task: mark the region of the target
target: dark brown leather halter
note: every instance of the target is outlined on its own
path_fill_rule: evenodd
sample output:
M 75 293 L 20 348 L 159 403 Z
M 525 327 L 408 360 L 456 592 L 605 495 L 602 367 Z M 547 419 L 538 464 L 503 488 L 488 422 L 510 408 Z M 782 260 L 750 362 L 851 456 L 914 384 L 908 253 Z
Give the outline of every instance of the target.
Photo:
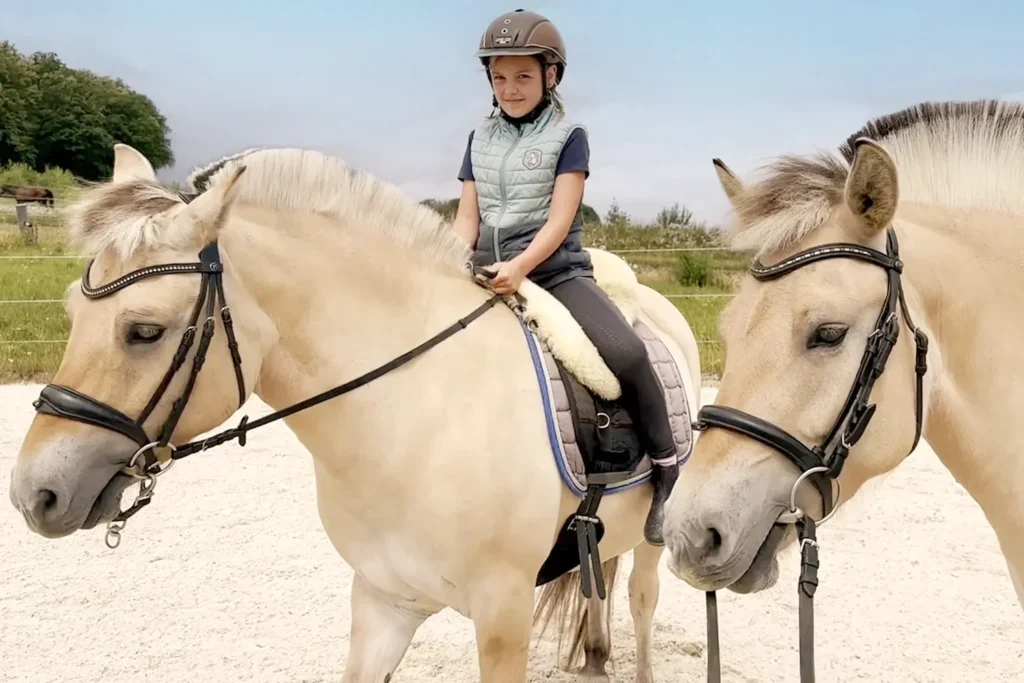
M 217 242 L 211 242 L 200 251 L 198 262 L 163 264 L 144 267 L 131 272 L 106 285 L 93 288 L 88 277 L 93 261 L 87 263 L 80 288 L 86 297 L 94 300 L 108 296 L 142 279 L 158 275 L 199 273 L 202 277 L 199 292 L 190 320 L 169 368 L 146 406 L 135 420 L 112 407 L 66 386 L 48 383 L 33 404 L 37 412 L 77 421 L 111 430 L 134 440 L 140 447 L 127 462 L 123 472 L 143 481 L 139 495 L 131 507 L 119 513 L 108 525 L 106 542 L 110 548 L 117 547 L 125 521 L 150 502 L 157 476 L 167 471 L 176 460 L 236 439 L 245 446 L 247 432 L 353 390 L 406 363 L 468 325 L 503 297 L 495 294 L 466 316 L 406 353 L 357 378 L 251 422 L 244 415 L 237 427 L 228 429 L 202 440 L 175 446 L 169 441 L 191 394 L 216 328 L 214 316 L 217 299 L 221 302 L 220 311 L 236 376 L 239 407 L 244 404 L 246 397 L 241 358 L 223 288 L 223 268 Z M 205 302 L 206 315 L 202 333 L 184 390 L 173 406 L 156 439 L 151 439 L 142 426 L 159 402 L 173 378 L 184 364 L 194 340 L 199 316 Z M 162 467 L 153 455 L 158 448 L 169 448 L 171 452 L 167 465 Z M 147 455 L 141 464 L 136 462 L 142 455 Z
M 901 278 L 904 263 L 900 260 L 896 232 L 890 227 L 887 231 L 887 253 L 853 243 L 836 243 L 819 246 L 798 253 L 773 266 L 765 266 L 754 260 L 749 269 L 753 277 L 761 282 L 777 279 L 809 264 L 832 258 L 851 258 L 879 266 L 887 271 L 887 296 L 870 335 L 858 370 L 844 405 L 829 432 L 820 444 L 810 448 L 781 428 L 760 418 L 731 407 L 709 404 L 700 410 L 693 428 L 699 431 L 717 427 L 745 435 L 781 453 L 800 470 L 801 476 L 793 487 L 787 521 L 795 521 L 801 545 L 801 572 L 798 584 L 800 603 L 800 662 L 802 683 L 812 683 L 815 677 L 813 651 L 813 595 L 817 585 L 818 564 L 816 526 L 830 517 L 836 506 L 831 483 L 838 479 L 849 452 L 865 433 L 877 406 L 868 402 L 874 383 L 881 375 L 899 334 L 899 307 L 905 323 L 915 336 L 916 358 L 915 435 L 911 452 L 919 442 L 923 426 L 923 379 L 927 369 L 928 336 L 913 324 L 906 304 Z M 711 683 L 721 682 L 716 594 L 708 591 L 707 599 L 709 652 L 708 679 Z M 805 478 L 812 482 L 822 497 L 824 518 L 816 522 L 795 506 L 796 490 Z

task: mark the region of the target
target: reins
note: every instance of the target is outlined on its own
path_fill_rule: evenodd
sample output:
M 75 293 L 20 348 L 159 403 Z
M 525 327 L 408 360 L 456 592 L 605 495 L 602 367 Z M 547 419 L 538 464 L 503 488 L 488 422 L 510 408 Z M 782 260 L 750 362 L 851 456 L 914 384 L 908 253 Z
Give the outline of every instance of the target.
M 151 501 L 157 478 L 168 470 L 178 460 L 234 440 L 244 447 L 249 432 L 357 389 L 409 362 L 468 326 L 505 297 L 495 293 L 468 314 L 407 352 L 349 381 L 252 421 L 244 415 L 238 425 L 202 439 L 175 446 L 170 439 L 194 388 L 216 329 L 215 321 L 216 301 L 220 299 L 220 311 L 238 387 L 239 409 L 246 398 L 242 369 L 242 361 L 223 287 L 223 270 L 218 245 L 215 240 L 200 250 L 198 262 L 163 264 L 139 268 L 105 285 L 93 288 L 88 277 L 92 262 L 87 263 L 80 287 L 86 297 L 93 300 L 111 295 L 143 279 L 158 275 L 199 273 L 201 277 L 200 289 L 187 326 L 169 368 L 139 416 L 134 420 L 112 407 L 66 386 L 48 383 L 33 404 L 37 412 L 94 425 L 119 433 L 136 442 L 139 447 L 127 462 L 121 473 L 141 480 L 140 491 L 133 504 L 108 523 L 106 541 L 108 547 L 117 548 L 126 521 Z M 184 392 L 174 401 L 157 439 L 151 439 L 142 427 L 177 373 L 184 365 L 195 338 L 200 314 L 205 308 L 206 317 Z M 163 461 L 155 455 L 157 448 L 170 449 L 170 456 Z M 476 274 L 485 278 L 493 277 L 493 273 L 477 269 Z

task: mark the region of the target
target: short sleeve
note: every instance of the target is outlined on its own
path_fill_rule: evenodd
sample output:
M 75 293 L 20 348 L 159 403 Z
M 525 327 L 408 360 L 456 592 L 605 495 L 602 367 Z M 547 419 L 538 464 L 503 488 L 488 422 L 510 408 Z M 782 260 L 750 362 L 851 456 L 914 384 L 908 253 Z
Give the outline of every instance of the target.
M 583 171 L 586 179 L 590 176 L 589 167 L 589 157 L 590 153 L 588 137 L 584 129 L 578 127 L 570 135 L 560 154 L 556 169 L 556 175 L 568 172 Z
M 465 181 L 467 180 L 475 182 L 475 178 L 473 172 L 471 156 L 471 150 L 474 132 L 472 130 L 469 134 L 468 139 L 460 172 L 457 178 L 461 181 Z

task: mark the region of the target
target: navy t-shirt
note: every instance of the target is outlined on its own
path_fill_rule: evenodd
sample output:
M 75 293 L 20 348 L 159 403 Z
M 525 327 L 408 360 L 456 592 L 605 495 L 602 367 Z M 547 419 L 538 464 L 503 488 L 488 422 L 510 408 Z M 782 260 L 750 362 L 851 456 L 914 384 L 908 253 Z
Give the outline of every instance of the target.
M 585 172 L 585 177 L 589 177 L 589 143 L 585 130 L 578 128 L 571 133 L 561 151 L 556 168 L 556 175 L 567 172 L 581 171 Z M 469 180 L 475 182 L 471 159 L 471 148 L 474 132 L 470 132 L 461 169 L 457 179 L 461 181 Z

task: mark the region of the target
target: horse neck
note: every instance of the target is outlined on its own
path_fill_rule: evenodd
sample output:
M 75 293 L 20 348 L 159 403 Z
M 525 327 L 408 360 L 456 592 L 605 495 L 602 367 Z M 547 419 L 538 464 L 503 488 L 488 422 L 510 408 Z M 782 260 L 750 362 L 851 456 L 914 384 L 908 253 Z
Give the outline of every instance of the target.
M 1021 294 L 1024 289 L 1024 266 L 1021 217 L 1005 213 L 957 210 L 909 204 L 900 210 L 901 255 L 906 263 L 905 285 L 914 322 L 926 329 L 930 339 L 928 411 L 923 436 L 952 474 L 980 504 L 1004 543 L 1014 534 L 1024 539 L 1024 509 L 1017 503 L 1024 494 L 1024 436 L 1018 427 L 1020 405 L 1024 405 L 1024 384 L 1020 369 L 1024 367 L 1024 347 L 1019 343 L 1024 329 L 1020 321 Z M 1024 543 L 1019 542 L 1018 567 L 1024 570 Z
M 483 299 L 484 292 L 455 269 L 429 262 L 429 258 L 389 241 L 386 237 L 352 230 L 315 215 L 303 215 L 300 220 L 241 210 L 232 227 L 238 228 L 223 237 L 234 270 L 251 296 L 276 327 L 277 342 L 264 359 L 255 393 L 276 410 L 357 377 L 416 346 L 467 313 Z M 304 412 L 288 423 L 294 428 L 305 420 Z

